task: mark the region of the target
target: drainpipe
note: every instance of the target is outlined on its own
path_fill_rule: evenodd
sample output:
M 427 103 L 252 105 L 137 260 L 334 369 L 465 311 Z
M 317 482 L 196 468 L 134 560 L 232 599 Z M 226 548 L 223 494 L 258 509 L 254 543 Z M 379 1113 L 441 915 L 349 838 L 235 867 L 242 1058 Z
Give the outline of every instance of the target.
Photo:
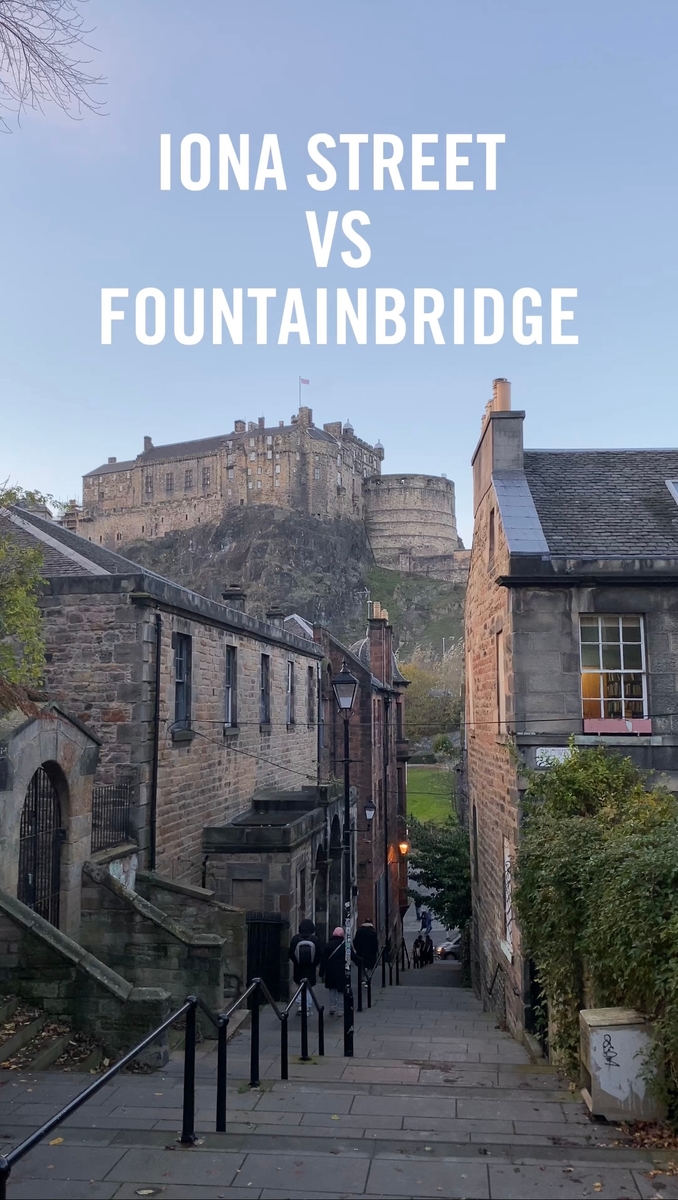
M 159 748 L 160 740 L 160 690 L 161 668 L 162 628 L 162 618 L 160 612 L 156 612 L 155 617 L 155 688 L 153 730 L 153 748 L 152 771 L 150 805 L 150 834 L 149 869 L 153 872 L 156 868 L 157 846 L 157 811 L 158 789 Z
M 385 945 L 390 956 L 390 880 L 389 847 L 388 800 L 389 800 L 388 785 L 389 751 L 389 712 L 391 700 L 390 695 L 384 694 L 384 728 L 382 753 L 383 751 L 383 815 L 384 837 L 384 868 L 385 878 L 384 899 Z

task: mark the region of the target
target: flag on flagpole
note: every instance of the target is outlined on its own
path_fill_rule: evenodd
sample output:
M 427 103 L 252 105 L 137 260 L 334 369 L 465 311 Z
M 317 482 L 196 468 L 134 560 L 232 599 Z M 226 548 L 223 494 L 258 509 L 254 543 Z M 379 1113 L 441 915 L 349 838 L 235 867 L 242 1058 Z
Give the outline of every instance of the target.
M 305 385 L 309 385 L 310 382 L 309 379 L 305 379 L 299 376 L 299 380 L 300 384 Z

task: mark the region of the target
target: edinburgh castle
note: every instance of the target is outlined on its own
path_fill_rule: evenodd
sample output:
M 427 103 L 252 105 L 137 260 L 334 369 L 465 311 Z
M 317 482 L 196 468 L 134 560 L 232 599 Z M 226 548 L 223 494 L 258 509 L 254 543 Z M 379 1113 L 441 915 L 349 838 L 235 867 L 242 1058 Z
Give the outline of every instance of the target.
M 157 446 L 146 436 L 143 451 L 133 460 L 119 461 L 113 457 L 84 476 L 82 509 L 72 505 L 63 521 L 89 540 L 113 549 L 154 540 L 201 525 L 216 525 L 231 512 L 266 505 L 325 522 L 340 518 L 362 524 L 377 566 L 453 582 L 465 580 L 470 552 L 465 551 L 457 533 L 453 482 L 441 476 L 380 474 L 385 450 L 378 441 L 374 446 L 357 437 L 351 424 L 338 421 L 315 427 L 311 408 L 301 406 L 290 422 L 268 427 L 263 416 L 257 422 L 236 420 L 232 432 L 195 441 Z

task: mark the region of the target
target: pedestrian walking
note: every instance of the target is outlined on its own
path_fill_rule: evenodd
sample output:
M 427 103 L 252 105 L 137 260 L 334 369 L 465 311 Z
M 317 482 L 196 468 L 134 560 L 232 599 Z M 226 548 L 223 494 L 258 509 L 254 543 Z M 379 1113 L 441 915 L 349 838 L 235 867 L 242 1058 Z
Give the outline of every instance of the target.
M 336 927 L 333 932 L 322 953 L 319 970 L 320 976 L 329 992 L 330 996 L 330 1015 L 335 1015 L 345 988 L 345 936 L 343 927 Z M 357 957 L 352 946 L 351 951 L 351 960 L 357 964 Z
M 412 959 L 413 969 L 418 969 L 422 967 L 422 954 L 424 945 L 424 941 L 420 933 L 418 934 L 413 944 L 412 951 Z
M 378 936 L 373 924 L 370 920 L 365 920 L 355 934 L 353 945 L 356 954 L 362 963 L 365 970 L 372 971 L 376 965 L 379 952 Z
M 434 949 L 433 940 L 428 932 L 424 940 L 423 957 L 425 964 L 429 965 L 434 962 Z
M 430 934 L 432 929 L 432 923 L 433 925 L 431 914 L 427 909 L 422 912 L 422 931 L 426 933 L 426 934 Z
M 303 919 L 299 926 L 299 932 L 291 939 L 288 955 L 293 964 L 293 973 L 294 983 L 300 985 L 305 978 L 312 987 L 316 984 L 316 973 L 322 957 L 322 944 L 316 932 L 314 923 L 309 919 Z M 307 990 L 306 996 L 308 1013 L 312 1008 L 312 1000 Z M 302 1007 L 300 997 L 297 1004 L 297 1015 L 301 1014 Z

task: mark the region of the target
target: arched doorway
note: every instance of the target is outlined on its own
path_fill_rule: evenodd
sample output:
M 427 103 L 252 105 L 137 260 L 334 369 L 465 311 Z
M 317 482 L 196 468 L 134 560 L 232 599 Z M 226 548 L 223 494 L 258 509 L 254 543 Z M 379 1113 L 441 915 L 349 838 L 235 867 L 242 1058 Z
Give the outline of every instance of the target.
M 321 845 L 317 852 L 315 866 L 315 873 L 314 917 L 317 933 L 325 940 L 328 936 L 327 924 L 328 916 L 328 867 L 326 855 Z
M 22 812 L 20 830 L 18 888 L 18 899 L 58 928 L 59 918 L 61 845 L 63 841 L 63 832 L 61 826 L 61 808 L 58 794 L 53 781 L 44 766 L 40 766 L 32 777 L 27 790 Z
M 329 932 L 331 933 L 334 928 L 343 924 L 342 899 L 342 847 L 341 828 L 339 819 L 336 815 L 332 820 L 330 838 L 330 860 L 328 876 L 329 906 Z

